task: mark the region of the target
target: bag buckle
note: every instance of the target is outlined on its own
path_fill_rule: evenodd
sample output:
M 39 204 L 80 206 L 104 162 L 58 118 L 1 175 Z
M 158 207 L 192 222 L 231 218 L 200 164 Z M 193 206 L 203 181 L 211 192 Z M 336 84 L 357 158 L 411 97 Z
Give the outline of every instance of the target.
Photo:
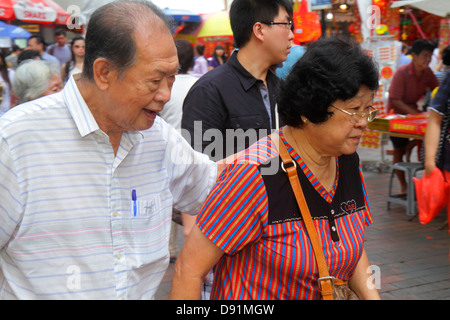
M 322 277 L 318 279 L 318 286 L 320 291 L 322 291 L 322 287 L 321 282 L 322 281 L 330 280 L 331 282 L 333 292 L 335 289 L 335 277 L 331 276 L 325 276 L 327 277 Z
M 296 168 L 295 169 L 297 168 L 297 164 L 295 160 L 291 159 L 290 162 L 292 165 L 292 167 Z M 285 168 L 285 164 L 282 160 L 281 165 L 281 169 L 286 173 L 287 173 L 287 169 Z M 291 165 L 290 167 L 289 165 L 288 169 L 291 168 Z M 285 163 L 288 164 L 289 162 Z

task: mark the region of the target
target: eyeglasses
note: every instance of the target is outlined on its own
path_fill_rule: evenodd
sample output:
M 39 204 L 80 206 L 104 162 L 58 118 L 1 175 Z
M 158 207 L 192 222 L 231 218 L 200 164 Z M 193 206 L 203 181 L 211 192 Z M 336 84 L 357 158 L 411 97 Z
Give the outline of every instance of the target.
M 262 24 L 271 25 L 269 26 L 278 25 L 284 25 L 286 29 L 286 30 L 290 30 L 292 26 L 293 22 L 293 21 L 289 20 L 291 21 L 285 22 L 261 22 Z
M 351 123 L 356 124 L 360 123 L 363 119 L 367 119 L 368 123 L 369 122 L 373 121 L 376 117 L 378 113 L 378 110 L 372 107 L 369 107 L 373 109 L 367 113 L 368 112 L 357 112 L 351 113 L 347 111 L 337 107 L 333 106 L 335 105 L 330 105 L 334 108 L 337 109 L 346 114 L 350 116 L 350 119 Z

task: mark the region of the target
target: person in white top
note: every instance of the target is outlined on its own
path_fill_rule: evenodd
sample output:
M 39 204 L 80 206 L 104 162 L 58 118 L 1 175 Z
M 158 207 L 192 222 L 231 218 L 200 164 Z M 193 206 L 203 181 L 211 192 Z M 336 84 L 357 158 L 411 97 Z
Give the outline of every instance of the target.
M 176 130 L 157 115 L 170 98 L 170 91 L 178 69 L 178 59 L 170 27 L 163 12 L 149 1 L 117 1 L 99 8 L 92 14 L 86 37 L 86 61 L 82 75 L 73 75 L 62 91 L 15 107 L 0 119 L 0 258 L 0 299 L 153 299 L 169 263 L 168 241 L 173 207 L 196 215 L 223 166 L 219 166 L 200 153 L 195 152 Z
M 85 41 L 84 37 L 80 36 L 75 36 L 71 41 L 71 53 L 72 51 L 71 59 L 62 65 L 61 70 L 61 76 L 65 84 L 72 74 L 81 73 L 83 69 L 85 53 Z
M 0 98 L 1 96 L 0 105 L 0 117 L 10 109 L 12 105 L 11 103 L 12 93 L 11 86 L 12 88 L 12 81 L 14 77 L 15 71 L 8 67 L 4 55 L 0 53 Z
M 194 49 L 188 40 L 182 39 L 175 40 L 180 67 L 178 74 L 175 77 L 175 81 L 172 88 L 172 94 L 170 99 L 160 113 L 160 116 L 167 122 L 179 130 L 181 130 L 181 125 L 183 101 L 189 90 L 198 79 L 198 78 L 187 73 L 192 69 L 194 62 Z
M 195 77 L 199 78 L 209 71 L 208 66 L 208 62 L 205 56 L 204 55 L 205 46 L 201 44 L 199 44 L 195 46 L 195 56 L 196 56 L 194 64 L 192 73 Z

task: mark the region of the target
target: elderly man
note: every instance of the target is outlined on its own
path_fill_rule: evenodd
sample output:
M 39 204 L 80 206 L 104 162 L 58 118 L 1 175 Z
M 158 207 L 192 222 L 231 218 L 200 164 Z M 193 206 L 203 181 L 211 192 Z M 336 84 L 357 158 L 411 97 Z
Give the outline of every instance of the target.
M 432 70 L 428 66 L 430 62 L 434 47 L 432 43 L 425 39 L 417 39 L 412 46 L 412 62 L 403 66 L 399 67 L 394 76 L 389 89 L 388 110 L 393 110 L 398 114 L 416 114 L 421 112 L 418 107 L 417 102 L 424 96 L 427 91 L 431 91 L 439 85 L 438 81 Z M 402 162 L 405 155 L 409 158 L 408 153 L 410 153 L 411 149 L 415 144 L 415 142 L 406 138 L 390 137 L 394 148 L 393 163 Z M 405 194 L 407 190 L 407 184 L 404 172 L 397 170 L 396 173 L 400 183 L 401 193 Z
M 0 299 L 152 299 L 169 263 L 168 241 L 172 211 L 172 206 L 184 212 L 196 214 L 217 177 L 218 167 L 205 156 L 194 151 L 175 130 L 157 116 L 168 100 L 178 67 L 177 53 L 168 22 L 162 12 L 149 1 L 119 1 L 101 7 L 92 15 L 86 37 L 86 61 L 82 75 L 72 77 L 62 92 L 35 100 L 12 109 L 0 121 L 0 262 Z

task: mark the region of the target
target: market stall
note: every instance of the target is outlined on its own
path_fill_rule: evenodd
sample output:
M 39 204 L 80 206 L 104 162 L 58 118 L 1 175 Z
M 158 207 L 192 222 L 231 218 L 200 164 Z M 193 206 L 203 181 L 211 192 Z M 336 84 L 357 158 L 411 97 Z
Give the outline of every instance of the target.
M 57 4 L 51 0 L 30 0 L 26 1 L 20 0 L 0 0 L 0 20 L 4 20 L 8 21 L 19 20 L 23 22 L 29 22 L 43 24 L 53 24 L 64 25 L 69 17 L 69 14 Z
M 178 39 L 187 39 L 193 44 L 201 43 L 205 45 L 205 56 L 211 56 L 216 45 L 220 44 L 225 48 L 225 52 L 228 54 L 234 49 L 233 45 L 234 39 L 230 23 L 229 15 L 229 11 L 218 11 L 220 12 L 209 14 L 200 14 L 202 20 L 201 24 L 197 26 L 186 26 L 178 31 L 174 36 Z
M 426 17 L 427 20 L 435 20 L 433 24 L 428 29 L 434 29 L 435 33 L 438 29 L 439 49 L 441 52 L 446 46 L 450 45 L 450 1 L 434 0 L 399 0 L 392 3 L 391 8 L 399 8 L 404 7 L 414 23 L 415 17 L 411 11 L 410 7 L 422 10 L 423 11 L 434 16 L 432 17 Z M 422 27 L 416 22 L 416 27 L 421 34 L 422 38 L 427 38 L 432 39 L 429 34 L 426 33 L 427 30 L 422 30 Z
M 370 122 L 368 126 L 370 130 L 375 130 L 381 133 L 397 137 L 413 139 L 418 140 L 423 140 L 425 136 L 428 119 L 428 113 L 426 112 L 421 114 L 413 115 L 385 114 L 378 117 L 372 122 Z
M 12 44 L 17 43 L 21 41 L 25 43 L 21 46 L 23 47 L 26 43 L 28 39 L 31 35 L 31 33 L 20 27 L 8 24 L 0 20 L 0 48 L 8 48 L 12 46 Z

